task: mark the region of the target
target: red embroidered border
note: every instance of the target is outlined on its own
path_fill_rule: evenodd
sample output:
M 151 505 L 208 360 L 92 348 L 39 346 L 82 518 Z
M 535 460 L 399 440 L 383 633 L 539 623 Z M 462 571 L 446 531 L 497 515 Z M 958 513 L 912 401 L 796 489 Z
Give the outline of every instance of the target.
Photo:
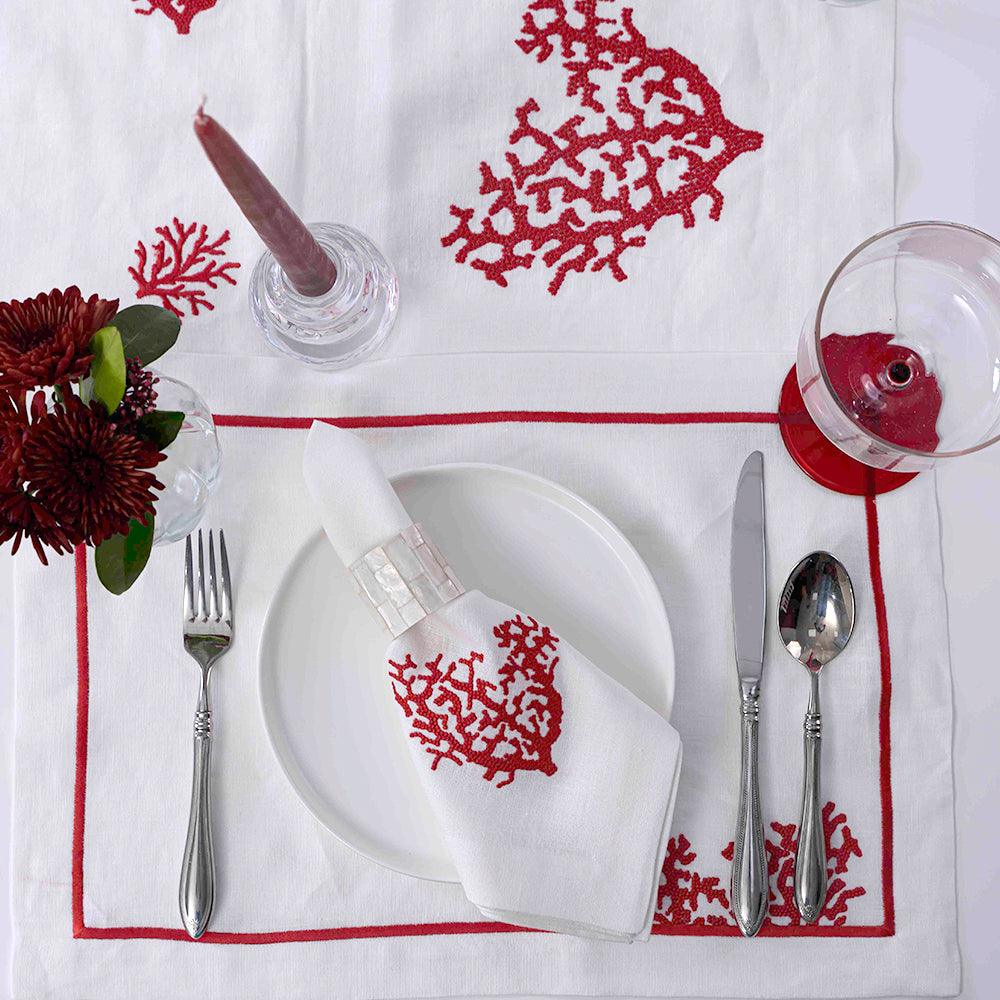
M 76 550 L 77 707 L 76 758 L 72 852 L 72 909 L 73 937 L 80 939 L 145 939 L 224 944 L 264 944 L 437 935 L 541 932 L 497 922 L 479 921 L 378 925 L 265 932 L 206 932 L 198 942 L 192 941 L 181 928 L 127 926 L 95 927 L 85 925 L 83 900 L 85 803 L 86 799 L 89 689 L 88 605 L 86 583 L 86 550 L 82 547 Z M 877 505 L 874 495 L 864 498 L 870 573 L 873 590 L 880 652 L 879 759 L 882 839 L 882 880 L 884 919 L 882 925 L 821 926 L 817 925 L 777 926 L 765 922 L 760 937 L 883 937 L 895 934 L 893 886 L 893 822 L 890 731 L 891 669 L 887 616 L 881 571 Z M 319 418 L 345 428 L 395 428 L 511 422 L 529 423 L 634 424 L 677 425 L 694 424 L 779 423 L 776 412 L 699 412 L 641 413 L 547 411 L 492 411 L 477 412 L 333 418 Z M 214 417 L 218 427 L 308 429 L 314 418 L 221 415 Z M 666 936 L 740 936 L 737 927 L 657 925 L 651 933 Z

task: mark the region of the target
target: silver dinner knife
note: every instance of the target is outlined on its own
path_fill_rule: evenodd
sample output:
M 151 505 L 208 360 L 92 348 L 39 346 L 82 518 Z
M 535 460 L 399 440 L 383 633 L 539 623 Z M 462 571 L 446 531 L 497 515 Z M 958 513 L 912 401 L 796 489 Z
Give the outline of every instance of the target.
M 757 934 L 767 913 L 768 899 L 768 879 L 758 781 L 758 701 L 761 683 L 766 610 L 764 499 L 763 492 L 763 454 L 757 450 L 748 457 L 741 470 L 733 512 L 731 560 L 731 582 L 735 651 L 741 703 L 741 778 L 732 867 L 731 894 L 732 910 L 742 933 L 749 937 Z

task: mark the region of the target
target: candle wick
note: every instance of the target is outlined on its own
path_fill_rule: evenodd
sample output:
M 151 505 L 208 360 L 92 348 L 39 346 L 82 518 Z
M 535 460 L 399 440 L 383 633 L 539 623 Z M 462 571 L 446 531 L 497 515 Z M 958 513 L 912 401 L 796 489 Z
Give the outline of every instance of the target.
M 205 105 L 208 97 L 203 93 L 194 117 L 196 122 L 203 124 L 207 118 L 205 111 Z

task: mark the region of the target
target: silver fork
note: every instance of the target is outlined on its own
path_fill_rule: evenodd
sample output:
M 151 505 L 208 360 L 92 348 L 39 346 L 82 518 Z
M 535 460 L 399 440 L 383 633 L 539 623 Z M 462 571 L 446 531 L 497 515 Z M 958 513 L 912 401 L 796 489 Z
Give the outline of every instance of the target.
M 198 530 L 197 576 L 194 571 L 191 536 L 186 538 L 183 627 L 184 648 L 201 667 L 200 693 L 194 721 L 194 764 L 190 815 L 179 886 L 179 905 L 184 927 L 192 939 L 199 939 L 207 928 L 213 910 L 215 894 L 215 869 L 210 810 L 211 712 L 209 698 L 209 683 L 212 666 L 228 649 L 233 636 L 233 606 L 229 567 L 224 535 L 220 529 L 221 593 L 216 566 L 213 532 L 208 533 L 208 580 L 207 589 L 202 533 Z

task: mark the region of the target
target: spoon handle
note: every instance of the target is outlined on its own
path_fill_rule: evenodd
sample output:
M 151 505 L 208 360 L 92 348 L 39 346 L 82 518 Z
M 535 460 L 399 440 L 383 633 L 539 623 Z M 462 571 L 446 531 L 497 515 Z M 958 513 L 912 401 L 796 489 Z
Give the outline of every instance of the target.
M 758 781 L 758 742 L 759 688 L 755 685 L 743 687 L 741 713 L 742 722 L 741 783 L 732 868 L 731 899 L 733 912 L 742 933 L 749 938 L 756 935 L 767 913 L 768 899 L 768 879 Z
M 810 700 L 804 723 L 804 771 L 802 809 L 795 869 L 795 897 L 797 908 L 805 923 L 815 923 L 821 914 L 827 893 L 827 867 L 824 831 L 820 800 L 820 773 L 822 738 L 822 725 L 819 702 L 818 672 L 810 671 Z

